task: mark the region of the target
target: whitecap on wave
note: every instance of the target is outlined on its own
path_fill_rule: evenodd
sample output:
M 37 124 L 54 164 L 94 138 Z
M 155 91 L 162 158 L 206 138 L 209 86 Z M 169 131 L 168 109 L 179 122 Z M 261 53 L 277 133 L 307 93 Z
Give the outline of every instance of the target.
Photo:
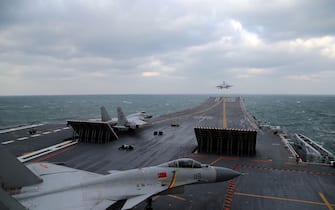
M 132 104 L 132 102 L 130 101 L 123 100 L 125 101 L 121 101 L 125 104 Z

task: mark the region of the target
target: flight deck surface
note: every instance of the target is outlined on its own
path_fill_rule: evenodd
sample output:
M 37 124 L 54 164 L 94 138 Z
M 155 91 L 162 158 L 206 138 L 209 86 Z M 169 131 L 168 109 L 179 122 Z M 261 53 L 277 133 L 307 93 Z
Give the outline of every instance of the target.
M 229 182 L 210 184 L 192 185 L 186 186 L 184 194 L 159 196 L 154 197 L 153 209 L 222 209 L 226 210 L 259 209 L 331 209 L 335 208 L 335 169 L 325 165 L 309 164 L 304 163 L 296 164 L 295 159 L 278 136 L 268 129 L 257 129 L 257 136 L 256 155 L 252 157 L 222 156 L 211 154 L 202 154 L 194 153 L 197 143 L 193 127 L 206 127 L 248 129 L 256 129 L 256 122 L 246 111 L 241 98 L 215 98 L 211 97 L 196 107 L 181 111 L 156 117 L 150 120 L 149 125 L 133 132 L 121 133 L 119 140 L 106 144 L 93 144 L 77 143 L 65 148 L 34 159 L 32 161 L 45 161 L 63 163 L 69 167 L 105 174 L 112 170 L 121 170 L 156 165 L 174 159 L 184 157 L 190 157 L 203 163 L 232 168 L 245 174 Z M 29 135 L 25 129 L 0 134 L 2 145 L 17 156 L 57 144 L 72 137 L 72 129 L 65 125 L 43 125 L 36 127 L 38 136 Z M 131 151 L 117 150 L 122 144 L 131 144 L 136 148 Z M 145 209 L 145 202 L 143 202 L 133 209 Z M 162 131 L 162 135 L 154 135 L 155 131 Z

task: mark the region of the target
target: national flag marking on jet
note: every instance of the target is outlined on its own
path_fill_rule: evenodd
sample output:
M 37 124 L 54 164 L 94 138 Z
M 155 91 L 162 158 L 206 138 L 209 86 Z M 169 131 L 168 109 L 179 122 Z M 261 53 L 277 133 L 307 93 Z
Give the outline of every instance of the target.
M 40 166 L 43 168 L 48 168 L 48 166 L 44 164 L 41 163 Z
M 165 172 L 160 172 L 156 175 L 158 175 L 158 178 L 163 178 L 167 177 L 167 173 Z

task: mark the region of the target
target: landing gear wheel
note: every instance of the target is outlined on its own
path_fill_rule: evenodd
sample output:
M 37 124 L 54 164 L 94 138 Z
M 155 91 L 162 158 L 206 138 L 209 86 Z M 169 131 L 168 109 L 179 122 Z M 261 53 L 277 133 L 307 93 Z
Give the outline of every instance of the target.
M 152 198 L 148 198 L 150 199 L 147 199 L 147 203 L 146 210 L 153 210 L 152 205 Z

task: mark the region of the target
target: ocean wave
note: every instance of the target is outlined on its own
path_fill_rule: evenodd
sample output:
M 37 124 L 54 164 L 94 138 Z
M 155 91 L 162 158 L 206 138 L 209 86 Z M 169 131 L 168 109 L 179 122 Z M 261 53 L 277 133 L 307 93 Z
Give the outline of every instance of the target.
M 318 126 L 313 126 L 313 130 L 326 134 L 331 134 L 331 135 L 335 134 L 335 130 L 331 129 Z
M 132 104 L 134 102 L 124 100 L 123 102 L 122 100 L 122 103 L 127 104 Z
M 320 116 L 331 117 L 335 117 L 335 113 L 326 113 L 322 112 L 318 114 L 322 115 Z

